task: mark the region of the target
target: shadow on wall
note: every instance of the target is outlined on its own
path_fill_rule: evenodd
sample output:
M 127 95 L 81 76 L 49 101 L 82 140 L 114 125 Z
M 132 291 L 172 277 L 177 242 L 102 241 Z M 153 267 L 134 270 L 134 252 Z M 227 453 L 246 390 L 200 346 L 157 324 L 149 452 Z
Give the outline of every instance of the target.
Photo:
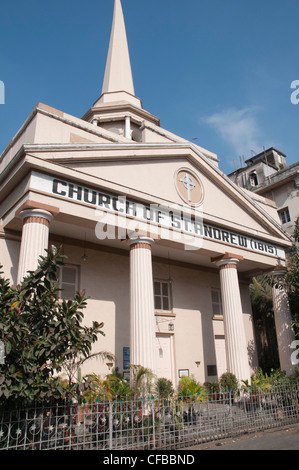
M 9 273 L 7 273 L 7 275 L 11 280 L 12 284 L 16 285 L 17 281 L 18 267 L 19 259 L 20 245 L 20 241 L 10 240 L 8 239 L 6 243 L 9 259 L 10 257 L 10 263 L 3 263 L 2 259 L 0 262 L 7 265 L 11 264 L 11 268 Z M 2 252 L 0 256 L 3 256 Z

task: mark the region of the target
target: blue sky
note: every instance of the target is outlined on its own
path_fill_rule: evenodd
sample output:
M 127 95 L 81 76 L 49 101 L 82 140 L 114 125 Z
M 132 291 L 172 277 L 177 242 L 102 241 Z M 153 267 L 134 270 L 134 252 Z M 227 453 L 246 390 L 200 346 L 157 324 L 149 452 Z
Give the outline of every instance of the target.
M 161 126 L 216 153 L 220 160 L 220 169 L 227 174 L 234 170 L 234 158 L 240 167 L 240 155 L 246 158 L 271 146 L 275 147 L 285 153 L 289 165 L 299 160 L 299 105 L 291 104 L 291 83 L 299 78 L 299 0 L 121 0 L 125 17 L 136 94 L 142 101 L 144 108 L 160 118 Z M 101 93 L 112 22 L 113 0 L 91 0 L 84 2 L 77 0 L 15 0 L 1 3 L 0 54 L 0 80 L 5 86 L 5 103 L 0 105 L 0 154 L 19 129 L 36 104 L 40 102 L 81 118 Z

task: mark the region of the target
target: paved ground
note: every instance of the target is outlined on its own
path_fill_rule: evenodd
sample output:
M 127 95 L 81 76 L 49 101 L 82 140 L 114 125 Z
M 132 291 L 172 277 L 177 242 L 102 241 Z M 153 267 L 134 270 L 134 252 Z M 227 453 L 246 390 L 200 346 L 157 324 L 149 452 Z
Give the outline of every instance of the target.
M 267 450 L 299 450 L 299 424 L 287 427 L 280 429 L 270 430 L 263 432 L 255 433 L 235 438 L 222 441 L 208 443 L 193 447 L 190 447 L 189 450 Z

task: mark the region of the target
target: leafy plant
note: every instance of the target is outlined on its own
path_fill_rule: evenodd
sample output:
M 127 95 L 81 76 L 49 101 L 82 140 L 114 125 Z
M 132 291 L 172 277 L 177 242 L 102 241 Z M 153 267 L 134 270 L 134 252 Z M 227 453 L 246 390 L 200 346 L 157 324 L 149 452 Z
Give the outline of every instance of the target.
M 152 393 L 154 385 L 154 373 L 149 369 L 141 365 L 129 364 L 130 374 L 130 393 L 132 398 L 135 399 L 146 396 Z
M 179 382 L 178 391 L 179 394 L 185 396 L 196 395 L 205 391 L 205 388 L 198 382 L 196 380 L 193 376 L 182 376 Z
M 288 378 L 291 383 L 295 383 L 299 384 L 299 367 L 295 367 L 294 371 L 293 372 L 289 377 L 288 375 Z
M 220 386 L 223 392 L 224 391 L 236 391 L 238 388 L 238 381 L 236 377 L 233 373 L 229 372 L 226 372 L 222 374 L 219 380 Z
M 73 384 L 77 382 L 79 387 L 78 392 L 82 389 L 81 384 L 81 366 L 88 360 L 95 359 L 93 358 L 99 359 L 113 361 L 115 360 L 115 356 L 111 353 L 106 351 L 99 351 L 99 352 L 91 354 L 84 356 L 80 353 L 64 360 L 62 364 L 62 368 L 68 377 L 69 385 Z
M 215 382 L 206 382 L 204 385 L 208 392 L 213 395 L 219 393 L 220 389 L 220 385 L 218 381 L 213 381 Z
M 106 399 L 111 399 L 111 396 L 106 396 L 105 383 L 104 379 L 99 375 L 94 373 L 88 374 L 83 378 L 84 389 L 82 393 L 82 399 L 87 401 L 89 403 L 94 403 L 97 399 L 103 401 Z
M 126 400 L 130 395 L 130 385 L 128 381 L 124 378 L 123 377 L 119 377 L 115 374 L 111 374 L 106 377 L 106 386 L 110 393 L 112 397 L 112 399 L 119 399 Z
M 173 385 L 171 381 L 169 379 L 165 378 L 158 378 L 156 382 L 156 391 L 159 397 L 162 398 L 167 398 L 173 395 L 174 393 Z
M 297 336 L 299 335 L 299 248 L 299 216 L 295 223 L 295 227 L 293 235 L 294 242 L 288 254 L 288 272 L 286 276 L 286 283 L 289 300 L 290 304 L 290 308 L 293 316 L 294 322 L 293 326 L 295 327 Z
M 63 363 L 78 357 L 85 358 L 90 355 L 92 344 L 97 341 L 98 334 L 104 335 L 102 329 L 103 323 L 93 322 L 92 327 L 82 327 L 83 311 L 87 303 L 87 299 L 84 292 L 75 294 L 74 299 L 60 301 L 59 295 L 59 286 L 57 280 L 59 267 L 63 264 L 63 256 L 54 247 L 48 250 L 46 257 L 40 257 L 38 270 L 29 273 L 18 287 L 11 286 L 8 280 L 0 276 L 0 339 L 5 344 L 6 354 L 4 365 L 0 365 L 0 405 L 4 405 L 37 401 L 44 401 L 61 398 L 65 393 L 65 388 L 62 387 L 60 378 L 55 375 L 61 372 Z M 69 391 L 76 391 L 76 386 L 69 388 Z
M 268 276 L 260 276 L 256 278 L 254 277 L 250 285 L 250 290 L 252 306 L 253 313 L 256 319 L 262 319 L 273 312 L 272 287 L 269 281 Z

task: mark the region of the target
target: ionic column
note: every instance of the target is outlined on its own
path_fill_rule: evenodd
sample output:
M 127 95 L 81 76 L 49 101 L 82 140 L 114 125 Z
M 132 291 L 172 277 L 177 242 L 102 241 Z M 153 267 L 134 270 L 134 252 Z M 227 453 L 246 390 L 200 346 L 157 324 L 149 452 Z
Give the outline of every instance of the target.
M 242 257 L 240 257 L 227 254 L 216 262 L 220 269 L 220 277 L 222 301 L 226 347 L 228 371 L 232 373 L 237 377 L 238 381 L 247 380 L 250 382 L 250 372 L 248 359 L 247 344 L 245 331 L 238 276 L 237 265 Z
M 131 328 L 130 360 L 131 364 L 140 365 L 150 369 L 155 373 L 156 367 L 155 362 L 155 328 L 154 305 L 152 258 L 151 248 L 153 239 L 145 237 L 139 237 L 130 241 L 130 314 Z
M 291 344 L 295 339 L 295 335 L 292 326 L 293 321 L 289 306 L 288 296 L 284 286 L 283 280 L 286 273 L 286 268 L 279 266 L 277 266 L 273 273 L 277 283 L 272 289 L 273 306 L 278 346 L 280 365 L 281 370 L 285 370 L 288 376 L 294 371 L 294 366 L 291 361 L 291 357 L 293 350 L 291 348 Z
M 23 220 L 23 226 L 20 253 L 17 282 L 20 283 L 27 274 L 27 272 L 35 270 L 38 266 L 39 257 L 45 255 L 45 251 L 48 247 L 49 233 L 49 226 L 52 219 L 52 214 L 48 211 L 36 209 L 30 209 L 26 210 L 23 210 L 20 214 Z

